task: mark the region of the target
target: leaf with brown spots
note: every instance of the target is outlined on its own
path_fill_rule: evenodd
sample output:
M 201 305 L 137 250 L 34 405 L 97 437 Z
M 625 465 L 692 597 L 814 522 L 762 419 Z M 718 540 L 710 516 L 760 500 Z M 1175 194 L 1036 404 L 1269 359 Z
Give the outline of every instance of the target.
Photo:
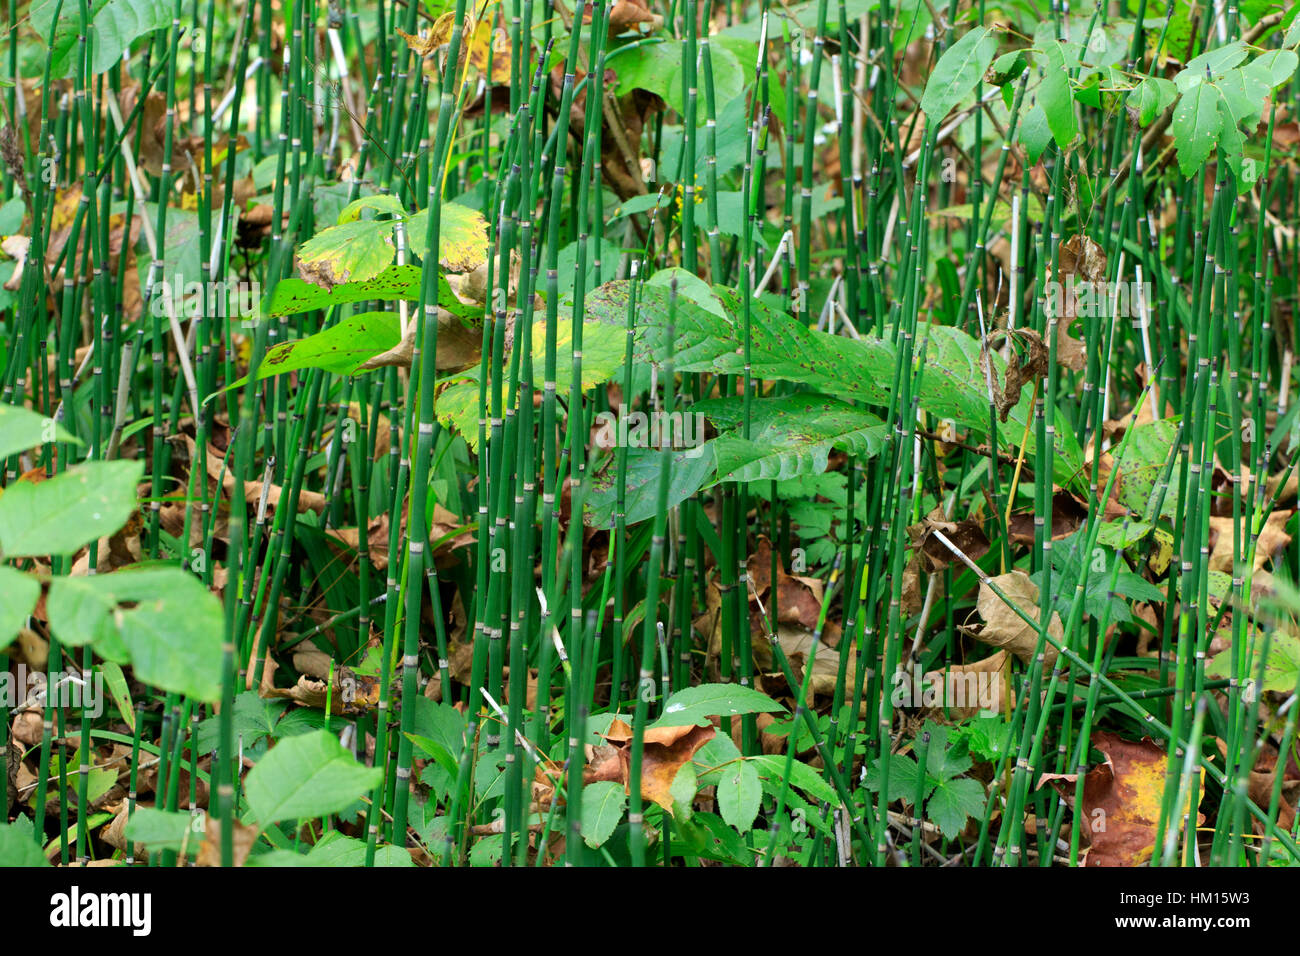
M 1121 866 L 1139 866 L 1149 862 L 1153 855 L 1166 779 L 1166 750 L 1147 737 L 1135 743 L 1108 732 L 1095 732 L 1091 738 L 1091 745 L 1105 755 L 1105 762 L 1089 771 L 1084 780 L 1083 805 L 1074 812 L 1082 813 L 1084 832 L 1089 834 L 1090 846 L 1085 859 L 1086 867 Z M 1050 783 L 1068 803 L 1074 804 L 1077 774 L 1044 774 L 1039 784 Z

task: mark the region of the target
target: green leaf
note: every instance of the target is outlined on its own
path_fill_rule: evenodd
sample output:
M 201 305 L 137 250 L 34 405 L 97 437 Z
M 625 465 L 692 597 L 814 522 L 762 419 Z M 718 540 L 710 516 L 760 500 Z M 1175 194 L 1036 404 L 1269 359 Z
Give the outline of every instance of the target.
M 1123 624 L 1132 620 L 1129 601 L 1161 602 L 1166 595 L 1153 584 L 1131 570 L 1119 552 L 1100 546 L 1095 547 L 1093 553 L 1086 555 L 1080 553 L 1086 542 L 1085 528 L 1081 528 L 1061 542 L 1054 543 L 1051 554 L 1054 580 L 1062 583 L 1062 587 L 1054 589 L 1053 600 L 1056 609 L 1066 620 L 1075 594 L 1073 582 L 1078 581 L 1085 560 L 1090 564 L 1083 601 L 1084 612 L 1099 620 L 1109 607 L 1111 624 Z M 1031 582 L 1042 588 L 1042 571 L 1030 576 Z M 1120 563 L 1113 590 L 1110 582 L 1115 560 Z
M 682 75 L 682 45 L 677 42 L 641 43 L 628 53 L 611 58 L 610 68 L 616 70 L 618 91 L 621 95 L 638 88 L 657 94 L 679 115 L 686 116 Z M 715 101 L 719 104 L 727 103 L 743 95 L 746 71 L 731 50 L 720 44 L 710 44 L 710 54 L 715 91 Z M 705 120 L 702 86 L 698 102 L 698 123 L 702 125 Z
M 1160 77 L 1153 76 L 1145 79 L 1129 93 L 1127 100 L 1128 106 L 1137 111 L 1139 124 L 1144 127 L 1148 125 L 1162 114 L 1177 98 L 1177 88 L 1173 82 Z
M 454 775 L 458 769 L 457 762 L 447 750 L 439 743 L 427 737 L 413 733 L 405 734 L 421 752 L 422 756 L 433 760 L 448 773 Z
M 953 839 L 964 829 L 967 820 L 972 817 L 981 818 L 985 810 L 986 796 L 983 786 L 975 779 L 967 777 L 941 781 L 926 801 L 925 809 L 926 817 L 937 826 L 946 838 Z
M 253 767 L 246 779 L 245 792 L 252 818 L 264 827 L 281 820 L 298 820 L 336 813 L 343 810 L 378 785 L 383 775 L 382 768 L 365 768 L 330 734 L 322 730 L 287 738 L 279 742 Z
M 899 356 L 894 341 L 865 335 L 859 340 L 816 331 L 775 310 L 760 299 L 750 300 L 750 332 L 752 373 L 755 377 L 800 382 L 819 392 L 874 405 L 888 405 L 888 383 L 892 383 Z M 922 409 L 983 434 L 989 427 L 989 395 L 978 342 L 958 329 L 930 325 L 917 348 L 917 363 L 925 370 L 917 391 Z M 744 375 L 744 340 L 739 293 L 719 287 L 716 291 L 728 315 L 723 318 L 679 297 L 675 320 L 674 364 L 677 372 Z M 667 354 L 668 296 L 664 289 L 647 285 L 639 290 L 636 311 L 638 323 L 634 354 L 637 361 L 661 364 Z M 625 324 L 628 290 L 626 281 L 608 282 L 589 294 L 586 304 L 589 317 L 621 330 Z M 1056 483 L 1071 486 L 1081 485 L 1082 453 L 1072 431 L 1058 423 L 1054 463 Z M 998 423 L 1000 441 L 1008 447 L 1020 447 L 1032 414 L 1030 391 L 1026 389 L 1004 423 Z M 1005 364 L 996 350 L 989 357 L 997 378 L 1005 376 Z M 1032 454 L 1032 429 L 1026 451 Z
M 1170 456 L 1175 453 L 1174 444 L 1178 431 L 1177 423 L 1170 420 L 1158 420 L 1134 426 L 1126 447 L 1115 464 L 1118 470 L 1116 498 L 1126 507 L 1148 522 L 1160 517 L 1174 518 L 1178 508 L 1178 490 L 1176 479 L 1166 488 L 1160 516 L 1149 513 L 1148 508 L 1154 508 L 1156 485 Z
M 723 768 L 716 786 L 716 797 L 720 814 L 724 820 L 742 834 L 748 832 L 752 827 L 760 805 L 762 790 L 757 769 L 748 761 L 740 760 Z
M 755 689 L 736 684 L 703 684 L 681 690 L 671 695 L 666 702 L 663 715 L 651 726 L 682 726 L 693 723 L 701 726 L 708 725 L 710 716 L 733 716 L 742 714 L 785 711 L 783 706 Z
M 980 27 L 970 30 L 943 53 L 928 80 L 920 105 L 932 124 L 939 122 L 965 97 L 973 91 L 990 64 L 998 46 L 997 36 L 989 28 Z
M 1248 72 L 1248 68 L 1230 70 L 1217 84 L 1223 99 L 1219 106 L 1225 115 L 1225 130 L 1229 121 L 1234 127 L 1239 125 L 1251 131 L 1260 120 L 1264 103 L 1271 87 L 1256 73 Z
M 486 260 L 488 249 L 488 225 L 482 213 L 456 202 L 445 202 L 440 205 L 439 228 L 439 261 L 448 272 L 459 274 L 471 272 Z M 428 227 L 427 210 L 423 210 L 410 218 L 406 225 L 407 242 L 411 250 L 423 260 L 427 258 L 427 233 Z
M 49 442 L 56 441 L 82 444 L 60 425 L 56 425 L 53 419 L 21 407 L 0 403 L 0 459 L 4 458 Z
M 263 739 L 277 731 L 277 721 L 287 706 L 287 701 L 268 698 L 262 698 L 257 690 L 247 690 L 235 696 L 232 718 L 233 732 L 236 738 L 241 738 L 246 749 L 254 747 Z M 214 716 L 201 721 L 197 729 L 197 748 L 199 752 L 209 752 L 219 747 L 220 717 Z
M 1263 684 L 1262 690 L 1285 693 L 1294 691 L 1300 671 L 1300 637 L 1275 629 L 1270 635 L 1268 653 L 1264 661 Z M 1242 674 L 1233 675 L 1233 654 L 1230 648 L 1215 655 L 1205 669 L 1206 676 L 1222 679 L 1238 676 L 1244 680 L 1254 680 L 1259 676 L 1260 659 L 1264 651 L 1263 636 L 1252 629 L 1248 659 L 1243 661 L 1244 667 Z
M 803 791 L 815 800 L 837 806 L 839 805 L 839 798 L 834 788 L 822 778 L 818 772 L 806 764 L 796 760 L 790 763 L 788 779 L 789 784 Z M 753 764 L 762 777 L 778 782 L 786 779 L 786 757 L 782 755 L 764 755 L 746 758 L 748 762 Z
M 132 732 L 135 728 L 135 712 L 132 703 L 128 684 L 121 668 L 116 662 L 106 660 L 99 663 L 99 671 L 103 676 L 109 693 L 120 716 Z
M 1240 63 L 1249 55 L 1243 41 L 1236 40 L 1227 44 L 1208 51 L 1195 57 L 1187 63 L 1185 68 L 1176 75 L 1174 82 L 1180 92 L 1185 94 L 1207 80 L 1207 72 L 1211 81 L 1215 80 Z
M 418 300 L 421 291 L 422 273 L 419 265 L 390 266 L 371 280 L 339 284 L 330 289 L 296 278 L 284 278 L 277 283 L 270 303 L 264 306 L 264 315 L 271 317 L 278 317 L 366 300 Z
M 325 274 L 335 283 L 362 282 L 376 278 L 393 262 L 396 251 L 392 241 L 393 220 L 372 220 L 351 221 L 328 227 L 300 246 L 298 256 L 301 263 Z
M 202 839 L 201 835 L 192 834 L 193 819 L 188 812 L 172 812 L 146 807 L 137 807 L 132 813 L 125 826 L 125 835 L 128 840 L 145 845 L 150 852 L 166 849 L 178 850 L 187 841 L 190 848 L 195 849 Z
M 625 504 L 626 521 L 630 525 L 654 516 L 658 507 L 657 484 L 661 469 L 659 449 L 634 447 L 627 450 Z M 709 482 L 714 473 L 715 461 L 711 442 L 698 447 L 672 453 L 670 460 L 669 484 L 667 506 L 673 507 L 692 495 Z M 584 497 L 584 522 L 588 527 L 609 528 L 614 527 L 618 483 L 617 456 L 612 456 L 592 478 Z
M 678 821 L 689 820 L 693 813 L 693 799 L 699 788 L 697 773 L 693 762 L 688 762 L 679 767 L 669 788 L 669 793 L 672 803 L 671 812 L 673 817 Z
M 337 224 L 341 224 L 358 221 L 361 210 L 371 209 L 381 213 L 389 213 L 405 218 L 406 211 L 401 202 L 396 196 L 384 194 L 377 194 L 359 198 L 347 204 L 339 213 L 336 220 Z
M 398 344 L 401 338 L 399 317 L 396 313 L 375 311 L 348 316 L 323 331 L 299 340 L 281 343 L 268 350 L 258 370 L 258 378 L 262 379 L 305 368 L 319 368 L 338 375 L 352 374 L 363 363 Z M 244 385 L 248 379 L 246 375 L 226 387 L 230 389 Z
M 305 854 L 289 850 L 277 850 L 249 857 L 247 865 L 261 867 L 364 867 L 368 847 L 365 841 L 334 831 L 327 833 Z M 415 867 L 414 863 L 406 849 L 391 845 L 380 845 L 375 850 L 374 865 L 378 867 L 393 868 Z
M 44 482 L 13 482 L 0 497 L 0 551 L 6 558 L 70 554 L 85 544 L 115 532 L 123 526 L 136 508 L 136 487 L 143 473 L 144 463 L 128 461 L 95 461 L 76 466 Z
M 1218 142 L 1223 125 L 1219 107 L 1221 95 L 1216 87 L 1207 82 L 1198 82 L 1183 94 L 1174 110 L 1171 132 L 1174 138 L 1179 166 L 1184 176 L 1192 176 L 1206 161 Z
M 583 786 L 582 793 L 582 836 L 585 843 L 594 849 L 605 843 L 613 833 L 621 819 L 626 807 L 627 800 L 624 785 L 610 781 L 601 781 Z
M 887 801 L 903 800 L 910 804 L 915 801 L 919 774 L 919 767 L 915 758 L 907 754 L 891 755 L 889 762 L 889 771 Z M 880 791 L 882 774 L 881 762 L 877 760 L 868 771 L 864 780 L 865 786 L 875 792 Z
M 843 450 L 862 458 L 872 457 L 883 448 L 890 431 L 878 416 L 834 398 L 806 393 L 796 395 L 751 400 L 750 439 L 742 438 L 739 427 L 743 419 L 744 399 L 736 398 L 706 400 L 691 407 L 693 412 L 703 414 L 720 426 L 736 429 L 712 441 L 716 457 L 718 479 L 739 481 L 778 480 L 825 472 L 831 450 Z
M 1029 109 L 1025 110 L 1017 133 L 1018 141 L 1024 145 L 1030 162 L 1035 165 L 1051 143 L 1053 138 L 1043 105 L 1035 102 Z
M 1047 123 L 1058 146 L 1062 149 L 1068 148 L 1074 141 L 1078 134 L 1073 92 L 1060 43 L 1053 40 L 1048 43 L 1046 53 L 1048 63 L 1038 93 L 1038 100 L 1042 104 Z
M 91 27 L 94 39 L 90 73 L 96 74 L 104 73 L 121 60 L 123 54 L 135 40 L 149 32 L 169 26 L 172 21 L 172 5 L 164 0 L 97 0 L 91 4 Z M 80 33 L 80 4 L 63 2 L 59 14 L 57 26 L 52 22 L 56 8 L 61 7 L 57 0 L 36 0 L 30 11 L 31 25 L 49 48 L 51 76 L 60 79 L 72 76 L 78 68 L 77 44 Z
M 92 642 L 100 655 L 120 663 L 131 662 L 136 680 L 203 701 L 215 701 L 220 697 L 224 619 L 220 603 L 197 578 L 175 568 L 156 570 L 129 570 L 101 576 L 55 578 L 46 597 L 49 620 L 54 636 L 67 645 L 79 646 Z
M 930 740 L 926 750 L 926 768 L 927 778 L 935 782 L 950 779 L 966 772 L 971 766 L 968 744 L 962 738 L 949 745 L 949 728 L 927 720 L 921 731 L 930 733 Z
M 34 836 L 31 821 L 21 815 L 13 825 L 0 822 L 0 867 L 43 867 L 50 866 Z
M 7 647 L 26 623 L 40 596 L 41 586 L 37 579 L 7 566 L 0 566 L 0 651 Z

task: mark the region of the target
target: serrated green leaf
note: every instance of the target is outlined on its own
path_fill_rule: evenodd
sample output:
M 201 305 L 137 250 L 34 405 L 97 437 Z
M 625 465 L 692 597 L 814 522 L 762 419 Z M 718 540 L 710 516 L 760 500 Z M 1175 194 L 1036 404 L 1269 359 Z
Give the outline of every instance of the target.
M 802 790 L 813 799 L 834 805 L 839 805 L 839 799 L 834 788 L 822 778 L 815 769 L 795 759 L 790 765 L 788 778 L 790 785 Z M 778 755 L 764 755 L 746 758 L 748 762 L 752 763 L 761 776 L 778 782 L 786 778 L 786 757 Z
M 717 425 L 734 429 L 712 441 L 717 467 L 718 480 L 742 481 L 779 480 L 825 472 L 832 450 L 844 450 L 864 460 L 880 452 L 888 438 L 888 427 L 876 415 L 835 398 L 806 393 L 790 396 L 750 400 L 750 438 L 741 436 L 739 426 L 744 414 L 744 400 L 736 398 L 706 400 L 692 407 L 692 412 L 705 415 Z
M 393 261 L 396 251 L 392 238 L 394 224 L 392 220 L 372 220 L 351 221 L 326 228 L 299 247 L 298 256 L 301 263 L 327 275 L 333 283 L 364 282 L 378 277 Z
M 0 867 L 11 868 L 45 867 L 50 865 L 34 837 L 32 824 L 28 818 L 20 816 L 14 824 L 0 823 Z
M 1300 58 L 1293 49 L 1266 51 L 1243 68 L 1243 72 L 1270 89 L 1276 88 L 1291 78 L 1300 63 Z
M 968 819 L 981 817 L 985 809 L 986 797 L 983 786 L 975 779 L 966 776 L 941 782 L 925 801 L 925 816 L 937 826 L 946 838 L 953 839 L 963 830 Z
M 890 756 L 886 799 L 891 802 L 900 799 L 910 803 L 915 800 L 920 770 L 915 758 L 906 754 Z M 864 780 L 865 787 L 879 793 L 883 776 L 882 764 L 878 759 L 868 770 Z
M 1249 55 L 1243 41 L 1236 40 L 1197 56 L 1188 62 L 1183 70 L 1175 76 L 1175 84 L 1180 92 L 1185 94 L 1208 80 L 1212 82 L 1240 63 Z

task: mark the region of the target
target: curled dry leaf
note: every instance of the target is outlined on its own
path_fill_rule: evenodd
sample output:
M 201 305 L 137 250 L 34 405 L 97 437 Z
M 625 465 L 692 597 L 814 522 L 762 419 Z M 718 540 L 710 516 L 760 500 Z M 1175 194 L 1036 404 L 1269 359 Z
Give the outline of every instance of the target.
M 1009 685 L 1007 663 L 1009 659 L 1005 650 L 1001 650 L 976 662 L 952 666 L 946 669 L 926 672 L 922 679 L 922 716 L 944 716 L 956 720 L 972 717 L 983 711 L 1002 711 L 1008 702 L 1014 707 Z
M 921 568 L 931 573 L 944 569 L 959 559 L 935 534 L 937 529 L 970 559 L 976 561 L 988 553 L 990 544 L 981 526 L 981 522 L 974 518 L 969 518 L 956 522 L 947 519 L 942 508 L 935 508 L 923 521 L 909 527 L 908 533 L 920 557 Z
M 986 337 L 981 346 L 981 365 L 987 379 L 992 382 L 993 396 L 1001 422 L 1007 422 L 1010 411 L 1020 400 L 1024 385 L 1036 383 L 1047 376 L 1049 369 L 1049 351 L 1039 334 L 1029 329 L 1016 329 L 1005 332 L 995 332 Z M 991 372 L 990 345 L 994 337 L 1009 337 L 1024 348 L 1024 356 L 1013 344 L 1007 366 L 1004 386 L 998 387 L 997 376 Z
M 1070 329 L 1077 316 L 1077 303 L 1073 291 L 1077 280 L 1086 283 L 1085 294 L 1090 296 L 1095 292 L 1105 295 L 1107 258 L 1102 247 L 1085 235 L 1079 234 L 1059 245 L 1059 266 L 1055 278 L 1061 288 L 1060 304 L 1061 308 L 1057 321 L 1057 359 L 1059 363 L 1075 371 L 1083 371 L 1088 363 L 1084 344 L 1071 336 Z
M 716 733 L 715 728 L 691 725 L 647 728 L 644 735 L 641 788 L 642 797 L 672 812 L 674 802 L 669 790 L 677 773 Z M 632 727 L 616 718 L 603 736 L 608 744 L 593 749 L 584 773 L 584 783 L 611 780 L 628 786 L 633 735 Z
M 221 820 L 209 814 L 205 814 L 203 838 L 198 850 L 196 866 L 214 867 L 221 865 Z M 237 867 L 243 866 L 252 849 L 260 830 L 255 826 L 247 826 L 237 821 L 233 821 L 232 845 L 233 865 Z
M 1295 510 L 1281 511 L 1273 510 L 1260 529 L 1254 555 L 1254 571 L 1259 572 L 1291 542 L 1291 535 L 1286 532 L 1285 527 Z M 1233 572 L 1233 518 L 1211 516 L 1209 520 L 1210 530 L 1210 569 L 1230 574 Z M 1249 517 L 1246 518 L 1247 526 L 1244 530 L 1249 533 Z
M 970 633 L 980 641 L 999 648 L 1005 648 L 1027 663 L 1032 661 L 1037 647 L 1039 631 L 1023 619 L 985 583 L 981 582 L 976 610 L 984 620 L 984 626 L 980 630 L 970 629 Z M 1015 570 L 990 579 L 1008 598 L 1037 621 L 1039 620 L 1039 589 L 1022 570 Z M 1059 642 L 1064 638 L 1059 614 L 1053 612 L 1048 625 L 1048 634 Z M 1058 651 L 1050 642 L 1045 642 L 1045 663 L 1048 667 L 1055 661 Z
M 632 33 L 638 36 L 648 36 L 663 27 L 663 17 L 649 10 L 647 5 L 637 0 L 618 0 L 609 14 L 609 38 L 613 39 L 624 34 Z M 590 22 L 591 12 L 590 7 L 585 16 L 585 22 Z
M 1087 505 L 1080 501 L 1078 497 L 1057 486 L 1053 494 L 1051 518 L 1051 537 L 1053 541 L 1064 539 L 1074 533 L 1087 517 L 1088 511 Z M 1012 541 L 1018 543 L 1033 544 L 1035 540 L 1034 517 L 1032 513 L 1021 512 L 1012 515 L 1008 527 L 1009 534 Z
M 235 486 L 235 477 L 228 467 L 224 467 L 225 463 L 225 454 L 209 442 L 207 446 L 206 464 L 208 475 L 213 479 L 221 478 L 223 490 L 228 494 L 232 494 Z M 326 502 L 323 493 L 300 488 L 297 508 L 299 512 L 310 510 L 319 514 L 325 510 Z M 244 483 L 245 499 L 247 503 L 256 507 L 261 499 L 263 482 L 256 480 L 249 480 Z M 285 491 L 281 485 L 270 484 L 267 493 L 267 505 L 271 510 L 276 507 Z M 188 436 L 183 436 L 191 461 L 196 457 L 196 447 L 194 440 Z

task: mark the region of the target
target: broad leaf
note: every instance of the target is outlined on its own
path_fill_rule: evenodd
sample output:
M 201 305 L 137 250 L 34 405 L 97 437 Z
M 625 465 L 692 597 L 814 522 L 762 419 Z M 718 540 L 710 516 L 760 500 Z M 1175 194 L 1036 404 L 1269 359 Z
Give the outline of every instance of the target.
M 751 400 L 750 438 L 744 438 L 739 426 L 743 420 L 744 400 L 737 398 L 707 400 L 692 407 L 692 411 L 706 415 L 718 425 L 734 429 L 712 441 L 717 463 L 717 479 L 738 481 L 779 480 L 826 471 L 831 450 L 843 450 L 863 458 L 877 455 L 888 439 L 889 429 L 876 415 L 837 399 L 806 393 L 796 395 Z
M 671 695 L 666 702 L 663 715 L 652 726 L 681 726 L 692 723 L 702 726 L 708 723 L 711 716 L 732 716 L 751 713 L 780 712 L 786 710 L 783 706 L 755 689 L 736 684 L 702 684 L 681 690 Z
M 940 58 L 928 80 L 920 105 L 932 124 L 938 123 L 965 97 L 974 90 L 991 62 L 998 44 L 996 35 L 989 28 L 979 27 L 968 32 L 947 49 Z
M 7 566 L 0 565 L 0 652 L 10 644 L 27 621 L 40 596 L 41 590 L 40 582 L 36 578 Z
M 0 551 L 6 558 L 70 554 L 89 542 L 113 533 L 123 526 L 137 507 L 136 487 L 143 473 L 144 463 L 129 461 L 95 461 L 76 466 L 48 480 L 36 483 L 23 481 L 13 482 L 0 497 Z
M 723 819 L 740 833 L 746 833 L 752 827 L 760 805 L 762 790 L 757 769 L 750 761 L 739 760 L 722 768 L 716 788 L 716 797 L 719 811 Z
M 189 813 L 165 811 L 149 807 L 137 807 L 132 813 L 126 824 L 125 835 L 127 839 L 145 845 L 150 852 L 166 849 L 178 850 L 186 841 L 191 849 L 196 849 L 202 838 L 201 834 L 192 834 L 193 819 Z
M 365 768 L 330 734 L 322 730 L 287 738 L 277 743 L 250 771 L 246 779 L 245 793 L 253 819 L 262 827 L 281 820 L 298 820 L 336 813 L 343 810 L 378 785 L 383 775 L 382 768 Z
M 172 4 L 163 0 L 99 0 L 91 3 L 91 26 L 94 38 L 90 74 L 102 74 L 121 61 L 123 54 L 135 40 L 147 33 L 170 26 L 172 19 Z M 71 77 L 78 68 L 78 40 L 80 33 L 80 3 L 65 1 L 61 4 L 56 0 L 36 0 L 30 11 L 31 26 L 51 51 L 51 76 L 56 79 Z M 59 9 L 57 26 L 52 22 L 56 9 Z
M 599 847 L 612 835 L 623 815 L 627 802 L 624 785 L 610 781 L 600 781 L 583 786 L 582 794 L 582 836 L 587 845 L 593 848 Z
M 52 441 L 70 442 L 81 443 L 61 426 L 55 424 L 52 418 L 21 407 L 0 403 L 0 459 L 4 458 Z
M 220 698 L 224 621 L 220 603 L 197 578 L 176 568 L 120 572 L 100 576 L 55 578 L 46 599 L 51 631 L 64 644 L 77 646 L 91 643 L 102 657 L 132 666 L 137 680 L 205 702 Z
M 1199 82 L 1183 94 L 1174 111 L 1171 129 L 1174 138 L 1179 166 L 1184 176 L 1191 176 L 1204 164 L 1218 142 L 1223 125 L 1219 107 L 1221 95 L 1216 87 L 1206 82 Z
M 35 839 L 31 822 L 26 818 L 20 816 L 18 821 L 12 824 L 0 823 L 0 867 L 8 868 L 17 867 L 45 867 L 50 865 Z

